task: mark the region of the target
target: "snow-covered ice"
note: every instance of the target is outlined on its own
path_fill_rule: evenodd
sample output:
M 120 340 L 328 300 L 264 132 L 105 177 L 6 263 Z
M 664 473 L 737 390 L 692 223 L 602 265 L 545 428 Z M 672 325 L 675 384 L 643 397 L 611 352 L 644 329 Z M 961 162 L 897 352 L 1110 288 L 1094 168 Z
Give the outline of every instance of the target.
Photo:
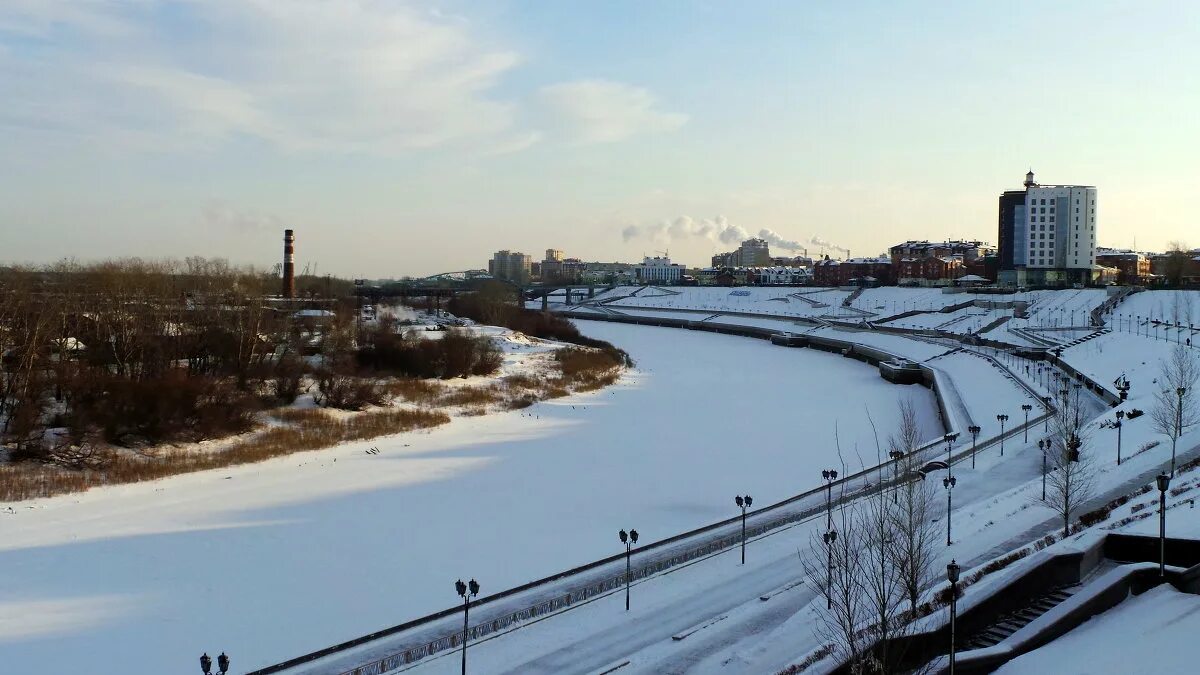
M 887 384 L 872 366 L 826 353 L 782 348 L 756 339 L 601 323 L 586 325 L 585 332 L 627 348 L 640 367 L 614 388 L 535 405 L 524 411 L 456 420 L 446 427 L 280 458 L 264 463 L 15 504 L 12 513 L 0 513 L 0 616 L 20 616 L 20 630 L 0 631 L 0 649 L 8 672 L 95 673 L 95 661 L 133 653 L 121 672 L 156 674 L 187 669 L 201 651 L 230 653 L 240 670 L 263 666 L 454 605 L 453 579 L 476 576 L 487 594 L 619 551 L 616 529 L 636 527 L 648 542 L 733 515 L 732 495 L 749 491 L 764 505 L 818 485 L 820 468 L 840 465 L 832 440 L 836 421 L 847 464 L 873 463 L 876 455 L 868 411 L 882 430 L 894 427 L 899 396 L 916 398 L 927 438 L 942 433 L 929 389 Z M 380 455 L 364 454 L 367 445 L 381 448 Z

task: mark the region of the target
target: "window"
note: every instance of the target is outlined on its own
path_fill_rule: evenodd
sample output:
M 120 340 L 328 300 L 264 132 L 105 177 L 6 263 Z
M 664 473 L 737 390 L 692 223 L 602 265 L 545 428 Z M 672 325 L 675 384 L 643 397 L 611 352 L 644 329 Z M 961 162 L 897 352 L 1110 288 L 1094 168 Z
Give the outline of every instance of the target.
M 1047 204 L 1046 203 L 1046 198 L 1045 200 L 1044 198 L 1040 200 L 1040 204 L 1043 205 Z
M 1055 221 L 1055 217 L 1054 215 L 1050 215 L 1049 218 L 1049 222 L 1053 223 Z

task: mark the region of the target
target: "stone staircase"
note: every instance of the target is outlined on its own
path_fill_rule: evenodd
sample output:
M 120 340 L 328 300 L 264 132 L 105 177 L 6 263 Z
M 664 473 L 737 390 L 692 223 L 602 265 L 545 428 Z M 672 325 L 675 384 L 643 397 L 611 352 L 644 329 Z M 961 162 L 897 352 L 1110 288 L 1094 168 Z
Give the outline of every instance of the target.
M 1035 599 L 1025 608 L 1000 616 L 994 624 L 959 641 L 960 649 L 966 651 L 993 646 L 1003 641 L 1018 630 L 1066 600 L 1082 587 L 1081 583 L 1076 585 L 1059 587 Z

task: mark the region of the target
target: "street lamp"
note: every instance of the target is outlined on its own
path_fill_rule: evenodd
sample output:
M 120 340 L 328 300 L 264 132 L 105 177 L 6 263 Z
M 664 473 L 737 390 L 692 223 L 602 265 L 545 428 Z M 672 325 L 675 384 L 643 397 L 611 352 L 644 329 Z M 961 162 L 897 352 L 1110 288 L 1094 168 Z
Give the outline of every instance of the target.
M 1024 442 L 1028 444 L 1028 435 L 1029 415 L 1033 407 L 1031 404 L 1023 404 L 1021 407 L 1025 414 Z
M 480 586 L 476 580 L 472 578 L 469 582 L 465 583 L 460 579 L 455 582 L 455 589 L 458 595 L 463 598 L 464 604 L 464 626 L 462 644 L 462 652 L 461 671 L 463 675 L 466 675 L 466 660 L 468 636 L 468 629 L 469 607 L 471 597 L 477 596 L 480 589 Z
M 822 477 L 827 483 L 827 530 L 832 530 L 832 520 L 831 499 L 832 483 L 838 478 L 838 472 L 835 470 L 822 470 Z
M 826 590 L 827 600 L 827 609 L 832 609 L 832 548 L 837 538 L 837 532 L 831 529 L 822 536 L 827 547 L 827 586 Z
M 999 414 L 996 418 L 1000 423 L 1001 427 L 1000 446 L 1000 453 L 1003 458 L 1004 452 L 1004 430 L 1005 424 L 1010 417 L 1006 414 Z
M 217 657 L 218 675 L 225 675 L 228 671 L 230 667 L 230 658 L 223 652 Z M 205 652 L 200 658 L 200 665 L 204 675 L 212 675 L 212 659 Z
M 899 462 L 905 455 L 904 451 L 896 450 L 889 451 L 889 456 L 893 462 L 894 483 L 898 483 L 899 466 Z M 893 487 L 893 499 L 894 503 L 898 503 L 898 485 Z
M 975 469 L 976 453 L 976 444 L 978 435 L 981 431 L 981 427 L 977 425 L 972 425 L 968 427 L 968 431 L 972 436 L 972 469 Z
M 1176 437 L 1175 441 L 1182 435 L 1182 415 L 1183 399 L 1187 392 L 1187 388 L 1182 386 L 1176 389 L 1178 401 L 1177 409 L 1176 432 Z M 1173 442 L 1172 447 L 1171 474 L 1173 476 L 1175 472 L 1175 462 L 1176 442 Z
M 1050 416 L 1049 414 L 1052 408 L 1053 400 L 1051 396 L 1043 396 L 1042 399 L 1045 404 L 1047 412 L 1047 416 L 1044 421 L 1044 433 L 1048 433 L 1048 427 Z
M 747 494 L 744 498 L 741 496 L 735 496 L 735 502 L 742 512 L 742 531 L 741 554 L 741 564 L 745 565 L 746 531 L 746 515 L 747 509 L 751 506 L 753 501 L 751 496 Z
M 1046 486 L 1047 464 L 1047 450 L 1050 446 L 1050 441 L 1046 440 L 1040 440 L 1037 442 L 1042 454 L 1042 501 L 1046 501 Z
M 1164 473 L 1160 473 L 1157 477 L 1157 486 L 1160 492 L 1160 578 L 1165 577 L 1165 496 L 1169 486 L 1171 477 Z
M 626 549 L 626 591 L 625 608 L 628 612 L 630 608 L 631 561 L 631 551 L 632 547 L 637 541 L 639 536 L 637 530 L 631 529 L 628 533 L 623 529 L 619 531 L 619 539 Z
M 956 484 L 957 480 L 954 476 L 949 476 L 943 479 L 943 484 L 946 489 L 947 497 L 947 546 L 951 546 L 951 524 L 952 502 L 952 491 Z
M 957 439 L 959 433 L 949 433 L 944 435 L 944 439 L 947 447 L 947 467 L 948 473 L 952 473 L 951 456 L 951 450 L 953 442 Z
M 947 566 L 947 578 L 950 583 L 950 664 L 949 673 L 953 675 L 955 667 L 955 644 L 957 585 L 960 575 L 960 567 L 953 558 L 951 562 Z
M 1115 412 L 1116 420 L 1113 425 L 1117 433 L 1117 466 L 1120 466 L 1122 461 L 1121 454 L 1121 432 L 1123 425 L 1123 420 L 1125 416 L 1125 413 L 1122 409 Z

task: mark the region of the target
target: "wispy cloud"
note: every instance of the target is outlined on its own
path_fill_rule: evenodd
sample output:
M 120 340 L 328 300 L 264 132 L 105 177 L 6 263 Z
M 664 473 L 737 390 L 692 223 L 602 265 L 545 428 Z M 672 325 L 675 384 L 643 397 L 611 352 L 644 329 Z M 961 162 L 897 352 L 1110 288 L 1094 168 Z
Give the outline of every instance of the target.
M 481 140 L 511 144 L 523 134 L 513 134 L 514 104 L 496 97 L 494 87 L 521 60 L 513 50 L 488 46 L 465 22 L 401 5 L 360 0 L 212 0 L 202 3 L 168 3 L 164 0 L 72 2 L 56 0 L 11 0 L 0 5 L 0 50 L 0 78 L 17 104 L 0 109 L 0 127 L 56 133 L 69 132 L 90 140 L 126 143 L 139 138 L 147 145 L 193 146 L 241 136 L 260 138 L 286 150 L 391 153 Z
M 689 120 L 686 114 L 662 111 L 655 96 L 647 89 L 623 83 L 604 80 L 581 80 L 542 87 L 539 98 L 555 115 L 570 140 L 582 144 L 617 142 L 641 134 L 670 132 L 678 129 Z

